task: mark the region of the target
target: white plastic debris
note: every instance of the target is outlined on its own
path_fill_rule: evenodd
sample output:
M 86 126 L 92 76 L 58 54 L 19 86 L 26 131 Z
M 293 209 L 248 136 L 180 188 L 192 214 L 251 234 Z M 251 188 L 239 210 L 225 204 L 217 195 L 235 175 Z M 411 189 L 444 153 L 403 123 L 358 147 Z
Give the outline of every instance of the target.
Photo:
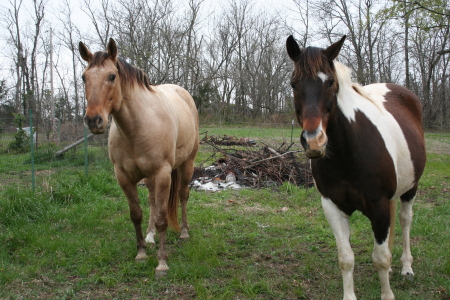
M 237 190 L 242 188 L 244 187 L 240 185 L 235 182 L 230 182 L 226 183 L 217 181 L 211 181 L 202 183 L 202 182 L 198 180 L 194 180 L 192 183 L 192 187 L 197 190 L 202 191 L 212 191 L 214 192 L 223 190 L 228 189 L 233 189 Z

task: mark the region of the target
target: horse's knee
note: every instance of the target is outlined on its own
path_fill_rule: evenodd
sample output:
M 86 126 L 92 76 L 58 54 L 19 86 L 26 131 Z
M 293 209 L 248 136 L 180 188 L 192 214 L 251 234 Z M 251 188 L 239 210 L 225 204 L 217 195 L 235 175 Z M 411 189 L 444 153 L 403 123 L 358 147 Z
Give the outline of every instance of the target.
M 155 226 L 158 232 L 165 231 L 167 230 L 168 225 L 167 214 L 165 213 L 161 213 L 157 215 L 155 222 Z
M 339 264 L 341 271 L 345 271 L 344 272 L 353 270 L 354 266 L 354 254 L 352 250 L 348 250 L 350 251 L 341 251 L 338 258 Z
M 142 210 L 140 209 L 130 209 L 130 219 L 131 219 L 133 223 L 141 223 L 143 215 L 142 214 Z
M 387 246 L 383 245 L 381 245 L 375 247 L 372 256 L 373 261 L 374 265 L 377 270 L 387 270 L 390 268 L 391 264 L 391 254 Z

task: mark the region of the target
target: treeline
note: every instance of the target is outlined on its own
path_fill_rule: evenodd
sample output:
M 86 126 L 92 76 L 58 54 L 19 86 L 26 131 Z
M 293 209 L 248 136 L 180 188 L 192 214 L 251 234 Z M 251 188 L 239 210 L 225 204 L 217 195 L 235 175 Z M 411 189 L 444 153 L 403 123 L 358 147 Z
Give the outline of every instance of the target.
M 286 121 L 293 118 L 292 95 L 289 84 L 292 65 L 285 52 L 285 39 L 292 33 L 303 46 L 325 46 L 346 34 L 348 38 L 339 60 L 353 68 L 355 80 L 360 83 L 391 82 L 406 86 L 419 95 L 423 102 L 425 123 L 428 128 L 450 129 L 449 80 L 449 52 L 450 6 L 448 0 L 393 1 L 371 0 L 296 0 L 274 7 L 249 0 L 225 0 L 221 2 L 206 0 L 173 1 L 167 0 L 104 0 L 98 1 L 82 0 L 80 13 L 69 0 L 57 2 L 57 7 L 46 0 L 7 0 L 1 7 L 2 40 L 4 60 L 0 81 L 0 112 L 2 118 L 10 117 L 12 113 L 20 112 L 26 115 L 30 107 L 44 120 L 51 121 L 53 99 L 55 117 L 62 122 L 80 122 L 84 111 L 84 93 L 81 76 L 84 65 L 78 54 L 78 41 L 83 41 L 94 51 L 105 49 L 109 37 L 115 38 L 120 51 L 119 55 L 147 72 L 154 84 L 175 83 L 185 87 L 194 97 L 203 120 L 215 122 L 258 121 Z M 51 87 L 51 68 L 53 71 L 53 94 Z

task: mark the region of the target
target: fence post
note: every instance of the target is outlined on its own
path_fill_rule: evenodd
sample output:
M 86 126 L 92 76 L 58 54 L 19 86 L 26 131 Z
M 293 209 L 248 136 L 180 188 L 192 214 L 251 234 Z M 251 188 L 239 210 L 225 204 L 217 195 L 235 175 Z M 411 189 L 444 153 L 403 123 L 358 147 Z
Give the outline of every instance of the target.
M 61 121 L 62 120 L 58 119 L 57 130 L 58 128 L 58 143 L 62 142 L 61 141 Z
M 85 168 L 85 176 L 88 177 L 88 145 L 87 132 L 87 128 L 88 127 L 84 126 L 84 150 Z
M 35 191 L 35 179 L 34 152 L 34 136 L 33 123 L 32 119 L 33 117 L 32 113 L 32 109 L 29 109 L 29 115 L 30 131 L 30 136 L 31 162 L 31 169 L 32 189 L 33 194 Z

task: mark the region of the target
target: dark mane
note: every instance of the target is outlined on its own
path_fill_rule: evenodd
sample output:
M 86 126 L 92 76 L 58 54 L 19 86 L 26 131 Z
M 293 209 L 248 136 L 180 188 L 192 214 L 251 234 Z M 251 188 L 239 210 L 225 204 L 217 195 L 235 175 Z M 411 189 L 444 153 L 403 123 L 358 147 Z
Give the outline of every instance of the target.
M 303 49 L 298 58 L 295 64 L 294 71 L 294 76 L 301 78 L 309 77 L 316 78 L 318 73 L 322 72 L 326 74 L 334 73 L 334 69 L 330 63 L 327 60 L 323 52 L 324 49 L 315 47 L 308 47 Z
M 150 91 L 153 91 L 148 75 L 142 70 L 128 63 L 122 58 L 118 57 L 116 65 L 121 80 L 121 84 L 133 87 L 136 84 L 142 88 L 146 88 Z M 93 59 L 88 63 L 87 69 L 89 69 L 96 66 L 100 66 L 104 65 L 105 60 L 109 57 L 108 53 L 103 51 L 95 52 Z

